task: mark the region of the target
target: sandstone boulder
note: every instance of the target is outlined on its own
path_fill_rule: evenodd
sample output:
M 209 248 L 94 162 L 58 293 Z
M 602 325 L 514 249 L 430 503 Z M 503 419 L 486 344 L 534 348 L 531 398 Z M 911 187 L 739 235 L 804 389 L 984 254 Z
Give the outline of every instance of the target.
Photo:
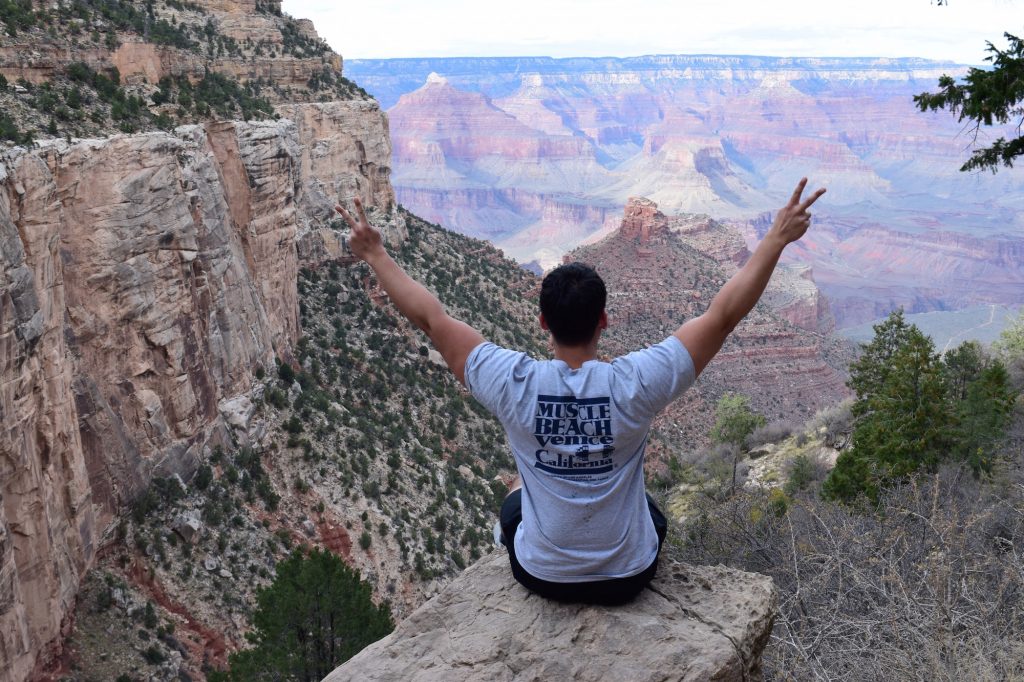
M 635 601 L 621 608 L 558 604 L 533 595 L 513 581 L 504 551 L 483 558 L 401 623 L 391 635 L 368 647 L 325 678 L 325 682 L 389 680 L 423 681 L 498 680 L 760 680 L 760 656 L 769 636 L 777 606 L 777 594 L 769 577 L 721 567 L 700 567 L 664 560 L 656 580 Z
M 198 534 L 202 531 L 202 524 L 200 520 L 193 515 L 187 514 L 181 514 L 175 521 L 173 525 L 173 530 L 186 542 L 192 543 Z

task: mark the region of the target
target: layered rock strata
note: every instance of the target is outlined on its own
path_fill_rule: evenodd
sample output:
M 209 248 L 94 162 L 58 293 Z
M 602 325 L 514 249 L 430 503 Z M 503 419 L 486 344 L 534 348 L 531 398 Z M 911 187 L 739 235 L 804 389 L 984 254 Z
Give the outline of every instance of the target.
M 812 265 L 817 283 L 830 299 L 838 328 L 875 320 L 900 305 L 908 311 L 955 310 L 991 303 L 1015 307 L 1024 297 L 1022 258 L 1024 217 L 1019 205 L 1020 169 L 1005 169 L 990 178 L 957 171 L 970 154 L 958 121 L 946 112 L 919 112 L 912 95 L 934 90 L 941 74 L 964 75 L 966 66 L 915 59 L 844 59 L 663 55 L 628 58 L 521 58 L 350 60 L 347 71 L 394 113 L 396 189 L 404 206 L 460 232 L 492 239 L 519 261 L 554 267 L 562 255 L 608 225 L 599 212 L 616 218 L 630 196 L 646 196 L 668 213 L 704 213 L 766 227 L 758 215 L 783 205 L 800 176 L 827 187 L 828 193 L 814 208 L 814 226 L 784 261 Z M 553 218 L 536 212 L 531 197 L 567 197 L 590 209 Z M 1016 137 L 1017 131 L 995 128 L 988 135 Z
M 55 641 L 84 573 L 92 563 L 106 530 L 155 476 L 188 475 L 209 446 L 248 437 L 248 426 L 235 407 L 255 387 L 257 371 L 273 368 L 275 355 L 287 357 L 300 332 L 296 283 L 301 241 L 325 243 L 326 219 L 340 192 L 389 211 L 393 204 L 387 180 L 390 151 L 380 110 L 363 102 L 299 105 L 289 111 L 298 121 L 220 123 L 180 128 L 176 131 L 44 145 L 36 151 L 13 150 L 0 159 L 0 615 L 0 680 L 25 680 L 45 647 Z M 337 233 L 329 243 L 342 250 Z M 318 154 L 330 162 L 317 167 Z
M 699 567 L 665 560 L 652 584 L 632 603 L 615 608 L 560 604 L 534 596 L 513 580 L 504 552 L 493 552 L 474 565 L 401 623 L 392 634 L 365 649 L 326 678 L 324 682 L 407 680 L 411 681 L 512 680 L 700 680 L 743 681 L 760 679 L 760 657 L 770 635 L 778 598 L 770 578 L 723 567 Z

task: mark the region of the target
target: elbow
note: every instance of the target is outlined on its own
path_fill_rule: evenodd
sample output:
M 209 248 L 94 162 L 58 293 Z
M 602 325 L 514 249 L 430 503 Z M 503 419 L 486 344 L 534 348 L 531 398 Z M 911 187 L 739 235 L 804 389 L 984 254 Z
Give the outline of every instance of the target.
M 723 339 L 733 332 L 736 327 L 742 319 L 742 316 L 734 315 L 713 306 L 707 311 L 706 315 L 711 318 L 711 322 L 717 336 Z

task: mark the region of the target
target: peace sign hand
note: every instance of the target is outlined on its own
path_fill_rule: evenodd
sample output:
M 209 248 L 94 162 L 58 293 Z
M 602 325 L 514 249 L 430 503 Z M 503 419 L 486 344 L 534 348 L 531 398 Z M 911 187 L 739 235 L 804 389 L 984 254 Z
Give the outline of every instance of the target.
M 807 178 L 802 178 L 798 184 L 786 206 L 778 211 L 769 234 L 781 239 L 784 245 L 791 243 L 801 238 L 809 228 L 811 216 L 806 210 L 814 203 L 827 191 L 823 188 L 818 189 L 805 200 L 801 202 L 801 196 L 807 183 Z
M 385 253 L 380 232 L 369 224 L 361 200 L 358 196 L 354 201 L 357 213 L 358 219 L 340 205 L 336 205 L 335 210 L 342 215 L 351 229 L 351 234 L 349 240 L 349 245 L 354 255 L 369 263 L 374 258 Z

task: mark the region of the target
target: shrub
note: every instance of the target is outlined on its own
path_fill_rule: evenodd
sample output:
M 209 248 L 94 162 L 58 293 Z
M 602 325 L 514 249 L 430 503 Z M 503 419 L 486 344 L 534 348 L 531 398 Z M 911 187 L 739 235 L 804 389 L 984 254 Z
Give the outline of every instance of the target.
M 213 470 L 208 464 L 204 464 L 199 467 L 195 476 L 192 481 L 192 485 L 201 491 L 205 490 L 213 480 Z
M 143 657 L 148 664 L 152 665 L 157 665 L 164 662 L 166 660 L 166 656 L 156 644 L 152 644 L 143 653 Z
M 790 436 L 797 430 L 797 426 L 793 422 L 786 420 L 783 420 L 755 428 L 745 440 L 745 444 L 748 450 L 754 449 L 766 444 L 774 444 L 782 441 Z
M 819 410 L 811 421 L 811 428 L 815 430 L 822 430 L 824 442 L 826 446 L 838 449 L 842 449 L 848 444 L 853 428 L 852 400 L 847 400 L 835 406 Z
M 878 514 L 863 514 L 848 506 L 807 494 L 797 496 L 782 515 L 769 511 L 773 503 L 767 491 L 742 492 L 721 503 L 699 499 L 691 510 L 680 547 L 667 546 L 671 557 L 701 564 L 723 564 L 771 576 L 780 594 L 780 610 L 764 660 L 766 678 L 804 681 L 825 679 L 898 680 L 1020 679 L 1024 672 L 1024 615 L 1020 608 L 1021 563 L 1016 549 L 1024 542 L 1024 500 L 1019 487 L 1001 488 L 974 479 L 968 467 L 946 465 L 934 474 L 921 474 L 878 492 Z

